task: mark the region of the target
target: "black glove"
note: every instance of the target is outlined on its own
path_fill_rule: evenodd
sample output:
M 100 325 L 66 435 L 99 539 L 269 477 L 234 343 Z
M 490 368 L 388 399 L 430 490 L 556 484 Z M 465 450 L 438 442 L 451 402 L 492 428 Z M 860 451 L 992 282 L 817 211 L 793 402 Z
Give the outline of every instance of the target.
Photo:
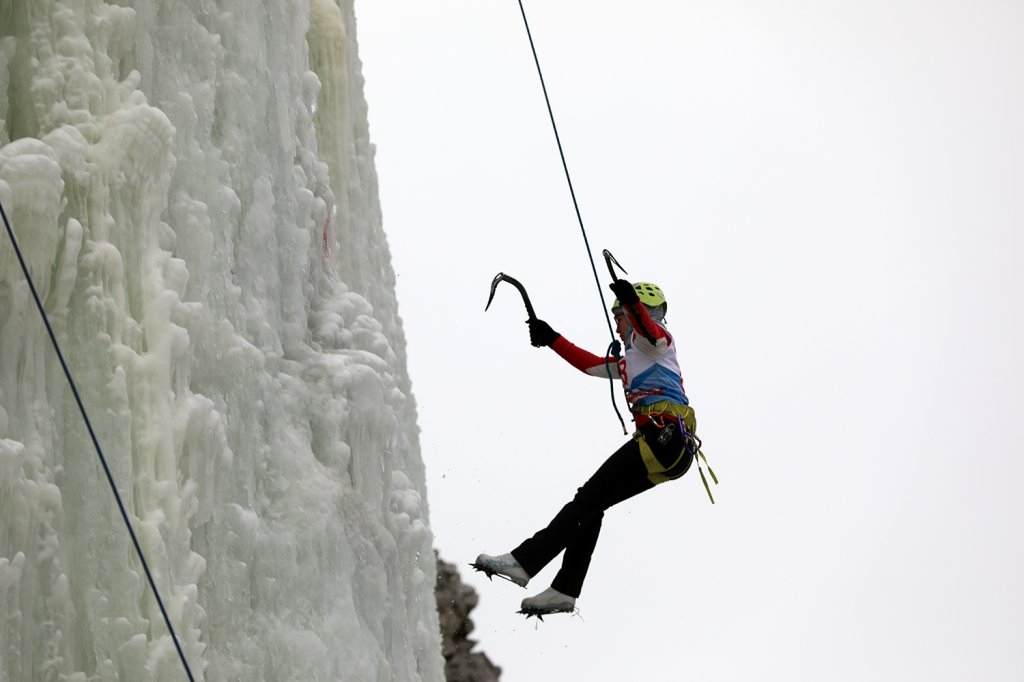
M 612 291 L 615 293 L 620 304 L 625 305 L 635 304 L 639 299 L 638 295 L 631 283 L 623 279 L 619 279 L 609 285 Z
M 535 347 L 550 346 L 560 335 L 551 328 L 545 321 L 535 318 L 527 321 L 529 327 L 531 344 Z

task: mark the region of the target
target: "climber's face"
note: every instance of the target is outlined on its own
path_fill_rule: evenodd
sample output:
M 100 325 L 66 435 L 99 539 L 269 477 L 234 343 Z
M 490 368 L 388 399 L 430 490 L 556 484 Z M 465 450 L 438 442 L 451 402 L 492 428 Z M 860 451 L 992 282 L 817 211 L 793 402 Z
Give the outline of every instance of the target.
M 616 331 L 622 343 L 625 344 L 627 335 L 629 334 L 630 325 L 629 324 L 628 318 L 624 312 L 619 312 L 614 315 L 614 318 L 616 326 Z

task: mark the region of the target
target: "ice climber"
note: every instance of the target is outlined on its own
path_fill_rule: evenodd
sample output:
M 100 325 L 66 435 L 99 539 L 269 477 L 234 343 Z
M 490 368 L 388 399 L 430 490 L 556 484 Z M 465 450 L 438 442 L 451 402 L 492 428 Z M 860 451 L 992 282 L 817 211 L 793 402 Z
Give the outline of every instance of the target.
M 523 587 L 564 549 L 561 567 L 549 588 L 522 601 L 522 614 L 535 615 L 574 611 L 597 542 L 605 510 L 656 485 L 685 475 L 699 449 L 694 412 L 685 393 L 673 336 L 666 328 L 667 299 L 656 284 L 643 282 L 633 283 L 620 279 L 610 285 L 617 298 L 612 307 L 618 335 L 625 349 L 621 358 L 597 356 L 572 344 L 541 319 L 528 319 L 531 344 L 537 347 L 548 346 L 573 366 L 587 374 L 607 378 L 616 371 L 624 384 L 626 396 L 636 427 L 631 439 L 614 452 L 551 520 L 549 524 L 508 553 L 496 556 L 481 553 L 473 566 L 489 575 L 497 574 Z

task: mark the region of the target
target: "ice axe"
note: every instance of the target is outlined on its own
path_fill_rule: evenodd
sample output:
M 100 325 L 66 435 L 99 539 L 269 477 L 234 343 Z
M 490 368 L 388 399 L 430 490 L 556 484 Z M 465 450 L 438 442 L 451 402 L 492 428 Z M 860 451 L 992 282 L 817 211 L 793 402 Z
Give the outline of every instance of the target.
M 613 265 L 619 268 L 624 274 L 629 274 L 614 257 L 609 250 L 605 249 L 602 252 L 609 272 L 613 281 L 619 279 L 616 275 Z
M 513 285 L 520 293 L 527 311 L 529 320 L 533 320 L 537 319 L 531 302 L 524 286 L 516 279 L 499 271 L 492 281 L 490 289 L 490 293 L 485 310 L 486 311 L 489 307 L 495 295 L 497 287 L 500 282 L 505 281 Z

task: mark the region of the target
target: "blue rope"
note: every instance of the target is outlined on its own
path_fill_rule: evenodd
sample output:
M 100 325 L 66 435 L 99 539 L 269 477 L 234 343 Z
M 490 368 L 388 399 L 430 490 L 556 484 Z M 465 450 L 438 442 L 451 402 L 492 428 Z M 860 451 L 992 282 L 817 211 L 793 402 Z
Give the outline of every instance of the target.
M 37 308 L 42 318 L 57 356 L 62 367 L 103 469 L 146 576 L 157 602 L 180 659 L 190 682 L 194 682 L 194 678 L 156 584 L 115 482 L 101 446 L 96 435 L 60 346 L 39 296 L 2 203 L 0 201 L 0 213 L 21 267 L 27 281 Z

